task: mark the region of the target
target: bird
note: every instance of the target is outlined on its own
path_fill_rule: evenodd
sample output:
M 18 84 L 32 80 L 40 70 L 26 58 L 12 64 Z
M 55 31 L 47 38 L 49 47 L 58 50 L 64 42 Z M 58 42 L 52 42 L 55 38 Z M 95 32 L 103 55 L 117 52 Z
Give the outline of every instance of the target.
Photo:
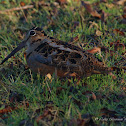
M 76 75 L 82 77 L 87 77 L 92 75 L 93 74 L 109 74 L 111 71 L 110 67 L 106 67 L 104 63 L 94 56 L 94 55 L 83 49 L 70 43 L 59 40 L 55 38 L 49 36 L 44 32 L 42 28 L 38 27 L 33 27 L 33 28 L 29 30 L 24 38 L 24 39 L 10 54 L 0 63 L 2 64 L 6 61 L 16 53 L 23 48 L 26 47 L 26 58 L 27 64 L 32 71 L 36 73 L 40 73 L 43 76 L 49 74 L 56 74 L 56 76 L 61 77 L 66 77 L 70 75 Z

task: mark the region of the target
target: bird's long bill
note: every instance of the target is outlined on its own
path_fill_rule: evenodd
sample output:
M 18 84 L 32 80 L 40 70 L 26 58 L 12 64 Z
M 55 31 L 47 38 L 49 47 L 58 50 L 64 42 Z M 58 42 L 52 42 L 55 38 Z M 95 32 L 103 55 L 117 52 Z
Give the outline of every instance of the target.
M 23 48 L 24 46 L 25 48 L 26 41 L 22 41 L 19 45 L 19 46 L 14 49 L 2 62 L 0 63 L 2 64 L 15 54 L 17 52 Z

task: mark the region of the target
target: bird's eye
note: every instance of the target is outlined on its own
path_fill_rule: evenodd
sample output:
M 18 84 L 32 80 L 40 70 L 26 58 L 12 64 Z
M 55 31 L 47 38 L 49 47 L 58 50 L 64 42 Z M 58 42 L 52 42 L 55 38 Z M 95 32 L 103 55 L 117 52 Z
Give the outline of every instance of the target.
M 36 34 L 37 33 L 33 30 L 31 30 L 30 33 L 31 36 L 35 36 Z

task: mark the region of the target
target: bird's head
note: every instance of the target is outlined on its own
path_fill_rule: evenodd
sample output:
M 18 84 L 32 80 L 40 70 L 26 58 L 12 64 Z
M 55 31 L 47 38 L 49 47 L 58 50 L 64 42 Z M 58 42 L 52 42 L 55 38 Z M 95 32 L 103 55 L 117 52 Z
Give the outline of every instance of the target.
M 4 60 L 0 63 L 2 64 L 12 56 L 20 50 L 26 46 L 31 46 L 29 45 L 35 44 L 46 38 L 47 35 L 45 33 L 41 28 L 37 27 L 34 27 L 30 30 L 29 30 L 24 39 L 18 46 L 19 47 L 16 47 Z

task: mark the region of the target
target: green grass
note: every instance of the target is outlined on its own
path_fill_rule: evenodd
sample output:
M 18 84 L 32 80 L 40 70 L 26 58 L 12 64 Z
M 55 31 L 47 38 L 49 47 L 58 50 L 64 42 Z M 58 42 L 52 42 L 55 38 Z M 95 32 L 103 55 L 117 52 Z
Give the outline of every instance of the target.
M 79 125 L 83 123 L 76 119 L 80 119 L 82 121 L 86 120 L 87 125 L 92 124 L 91 120 L 90 115 L 92 116 L 93 123 L 105 126 L 111 125 L 112 126 L 118 125 L 125 126 L 126 121 L 103 121 L 102 118 L 111 119 L 113 114 L 115 118 L 124 118 L 126 114 L 125 109 L 126 100 L 125 97 L 126 75 L 126 71 L 122 70 L 117 72 L 113 72 L 117 79 L 113 79 L 110 75 L 93 75 L 89 77 L 81 79 L 79 83 L 76 79 L 67 80 L 63 80 L 57 79 L 56 81 L 52 75 L 51 81 L 42 76 L 32 73 L 30 69 L 26 69 L 26 61 L 23 55 L 25 51 L 25 48 L 16 54 L 15 54 L 15 58 L 11 58 L 2 65 L 0 67 L 0 110 L 6 109 L 6 106 L 19 106 L 18 109 L 12 111 L 8 113 L 4 113 L 4 115 L 0 115 L 0 123 L 10 126 L 25 125 L 29 125 L 31 124 L 36 126 L 44 124 L 45 125 Z M 119 29 L 125 32 L 125 25 L 120 23 L 121 19 L 116 19 L 123 14 L 123 5 L 118 6 L 116 5 L 112 8 L 106 7 L 106 3 L 102 3 L 98 6 L 94 6 L 99 10 L 103 10 L 111 15 L 106 19 L 106 24 L 102 24 L 100 19 L 97 19 L 93 17 L 86 11 L 84 7 L 80 8 L 80 4 L 73 3 L 69 3 L 64 6 L 54 7 L 54 0 L 50 2 L 44 2 L 50 4 L 50 6 L 43 6 L 39 7 L 37 4 L 38 1 L 34 0 L 34 8 L 25 10 L 11 12 L 7 14 L 0 14 L 0 62 L 22 41 L 25 34 L 28 30 L 34 26 L 42 27 L 47 34 L 61 40 L 69 42 L 73 38 L 77 36 L 79 37 L 78 41 L 72 42 L 76 45 L 80 44 L 85 50 L 93 48 L 95 46 L 103 46 L 115 52 L 115 55 L 111 56 L 109 53 L 102 52 L 103 59 L 98 54 L 95 54 L 97 57 L 104 60 L 108 67 L 114 66 L 116 62 L 122 63 L 118 67 L 125 65 L 125 60 L 121 58 L 122 54 L 125 50 L 119 48 L 119 50 L 115 51 L 114 46 L 110 46 L 110 42 L 115 42 L 118 40 L 126 46 L 126 37 L 118 35 L 113 33 L 113 29 Z M 0 6 L 1 10 L 10 9 L 10 8 L 19 7 L 21 0 L 18 1 L 14 0 L 10 1 L 6 0 L 4 4 L 0 1 Z M 95 26 L 89 29 L 90 25 L 90 21 L 97 23 L 98 28 Z M 99 37 L 95 35 L 96 30 L 99 30 L 104 34 Z M 32 4 L 31 0 L 24 0 L 25 5 Z M 43 118 L 39 120 L 39 124 L 36 120 L 42 115 L 44 114 Z M 54 8 L 57 8 L 58 14 L 59 15 L 55 15 Z M 27 108 L 23 103 L 28 101 L 29 105 Z M 80 25 L 74 27 L 76 21 Z M 50 112 L 46 115 L 44 115 L 48 110 Z M 102 114 L 101 109 L 105 108 Z M 90 2 L 94 4 L 94 0 Z M 110 0 L 109 3 L 113 3 Z M 17 101 L 12 100 L 13 98 Z M 114 112 L 116 112 L 115 116 Z

